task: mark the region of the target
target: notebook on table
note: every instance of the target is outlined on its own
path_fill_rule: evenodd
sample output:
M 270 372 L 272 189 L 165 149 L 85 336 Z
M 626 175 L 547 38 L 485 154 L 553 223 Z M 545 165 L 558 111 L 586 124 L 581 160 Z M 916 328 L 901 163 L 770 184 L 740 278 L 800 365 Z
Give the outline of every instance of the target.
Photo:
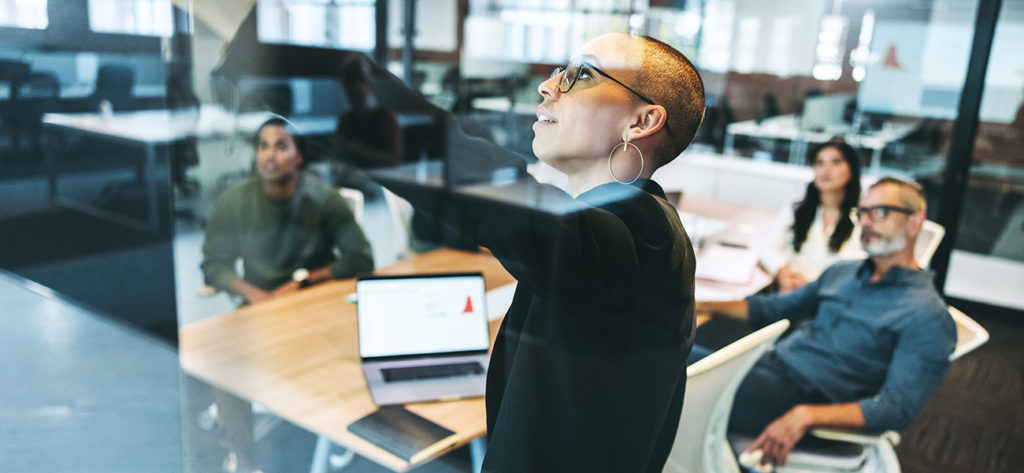
M 391 405 L 411 402 L 458 399 L 483 396 L 485 390 L 489 340 L 484 279 L 481 273 L 450 273 L 359 277 L 356 283 L 359 347 L 364 377 L 376 405 Z
M 348 430 L 389 452 L 413 464 L 430 457 L 454 445 L 457 438 L 455 432 L 407 410 L 401 406 L 385 406 L 349 425 Z

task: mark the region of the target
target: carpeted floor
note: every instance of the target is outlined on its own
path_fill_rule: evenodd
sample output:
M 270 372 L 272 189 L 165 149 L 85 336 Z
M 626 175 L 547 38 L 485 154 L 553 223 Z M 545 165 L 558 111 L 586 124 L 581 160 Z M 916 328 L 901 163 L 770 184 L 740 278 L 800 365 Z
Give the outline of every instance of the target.
M 1024 313 L 961 301 L 950 302 L 983 325 L 991 335 L 990 341 L 975 351 L 953 362 L 946 379 L 915 422 L 902 433 L 903 440 L 897 450 L 904 473 L 962 472 L 967 473 L 1013 473 L 1024 471 Z

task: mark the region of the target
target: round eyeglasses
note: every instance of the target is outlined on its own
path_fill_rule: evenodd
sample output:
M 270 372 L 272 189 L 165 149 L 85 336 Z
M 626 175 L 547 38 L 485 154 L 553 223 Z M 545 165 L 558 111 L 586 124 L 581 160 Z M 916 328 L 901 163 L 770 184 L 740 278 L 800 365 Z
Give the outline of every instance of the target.
M 591 70 L 612 81 L 629 91 L 645 102 L 651 105 L 656 105 L 655 102 L 612 76 L 598 67 L 587 61 L 577 58 L 570 61 L 566 66 L 556 67 L 548 78 L 553 78 L 562 73 L 558 88 L 560 93 L 565 94 L 571 90 L 585 69 Z M 666 120 L 664 127 L 669 136 L 674 136 Z
M 858 207 L 856 213 L 858 220 L 867 215 L 872 222 L 879 222 L 884 220 L 890 216 L 892 212 L 902 213 L 908 215 L 915 213 L 915 211 L 909 208 L 886 205 L 877 205 L 879 206 L 865 207 Z

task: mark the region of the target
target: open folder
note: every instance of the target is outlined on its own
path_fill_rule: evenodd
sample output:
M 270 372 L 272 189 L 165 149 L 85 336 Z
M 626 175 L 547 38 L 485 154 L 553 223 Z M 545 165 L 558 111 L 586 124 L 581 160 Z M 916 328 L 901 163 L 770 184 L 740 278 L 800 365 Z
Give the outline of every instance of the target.
M 752 280 L 758 259 L 757 255 L 747 247 L 740 245 L 716 243 L 703 249 L 697 258 L 695 278 L 734 284 L 747 284 Z

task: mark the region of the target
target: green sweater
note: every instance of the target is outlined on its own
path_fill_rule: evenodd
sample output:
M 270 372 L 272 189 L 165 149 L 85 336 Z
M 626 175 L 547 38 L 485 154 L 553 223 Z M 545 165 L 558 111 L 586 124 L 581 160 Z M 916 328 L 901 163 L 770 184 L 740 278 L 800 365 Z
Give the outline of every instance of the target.
M 222 290 L 228 290 L 230 282 L 238 276 L 235 272 L 235 263 L 238 258 L 243 260 L 244 280 L 264 290 L 271 290 L 290 280 L 294 269 L 303 268 L 311 270 L 329 265 L 333 278 L 345 278 L 374 269 L 371 249 L 351 210 L 336 190 L 310 174 L 302 173 L 296 193 L 288 200 L 274 200 L 262 192 L 260 176 L 253 176 L 245 182 L 226 190 L 219 200 L 207 224 L 201 267 L 207 284 Z

